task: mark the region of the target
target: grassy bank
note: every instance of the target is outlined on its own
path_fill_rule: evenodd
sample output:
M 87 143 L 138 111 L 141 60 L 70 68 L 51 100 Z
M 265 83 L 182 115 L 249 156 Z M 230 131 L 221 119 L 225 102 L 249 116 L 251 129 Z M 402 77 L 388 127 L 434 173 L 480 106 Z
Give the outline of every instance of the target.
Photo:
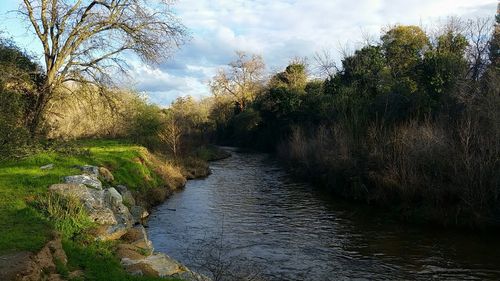
M 85 218 L 55 215 L 43 207 L 43 198 L 47 198 L 48 186 L 61 182 L 64 176 L 82 173 L 77 167 L 86 164 L 107 167 L 114 176 L 114 181 L 106 185 L 114 186 L 118 184 L 126 185 L 139 199 L 151 205 L 160 203 L 160 199 L 164 199 L 174 190 L 183 186 L 188 176 L 200 176 L 207 168 L 206 162 L 199 160 L 180 160 L 175 162 L 151 153 L 146 148 L 125 141 L 113 140 L 93 140 L 55 145 L 25 158 L 0 162 L 0 228 L 0 254 L 21 251 L 38 252 L 52 237 L 53 230 L 62 232 L 65 249 L 69 258 L 68 266 L 73 270 L 84 269 L 86 280 L 154 280 L 128 276 L 122 269 L 118 260 L 113 255 L 114 243 L 96 243 L 85 234 L 92 228 L 92 223 L 84 223 Z M 67 209 L 62 211 L 67 213 L 74 209 L 71 204 L 66 202 Z M 39 167 L 53 163 L 53 168 L 44 170 Z M 149 202 L 153 197 L 157 201 Z

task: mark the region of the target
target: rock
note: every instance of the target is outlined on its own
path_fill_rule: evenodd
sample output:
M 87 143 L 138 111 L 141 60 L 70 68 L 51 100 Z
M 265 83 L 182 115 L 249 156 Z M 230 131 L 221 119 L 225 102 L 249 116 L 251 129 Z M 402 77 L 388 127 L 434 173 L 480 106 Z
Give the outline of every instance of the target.
M 128 229 L 133 226 L 133 218 L 128 209 L 123 203 L 121 195 L 113 187 L 105 190 L 97 190 L 86 186 L 82 184 L 55 184 L 48 189 L 63 196 L 70 196 L 78 198 L 82 203 L 91 219 L 97 223 L 104 226 L 98 229 L 97 237 L 101 240 L 113 240 L 118 239 L 126 233 Z
M 97 177 L 99 176 L 99 168 L 97 166 L 85 165 L 80 167 L 79 168 L 86 174 L 91 175 Z
M 186 271 L 184 266 L 178 262 L 166 255 L 161 253 L 157 253 L 140 260 L 134 260 L 127 258 L 122 259 L 122 263 L 125 267 L 127 271 L 135 271 L 142 270 L 142 275 L 154 277 L 167 277 Z
M 82 184 L 55 184 L 48 188 L 52 192 L 54 192 L 63 196 L 71 196 L 79 199 L 84 206 L 88 214 L 91 219 L 99 224 L 109 225 L 118 224 L 114 213 L 111 209 L 106 207 L 104 203 L 104 191 L 95 189 L 89 188 Z
M 121 262 L 127 272 L 136 275 L 155 277 L 169 277 L 180 278 L 187 281 L 211 281 L 208 277 L 193 272 L 177 261 L 162 253 L 156 253 L 154 254 L 142 259 L 122 258 Z
M 0 255 L 0 280 L 19 280 L 24 272 L 27 272 L 30 267 L 31 260 L 32 256 L 32 253 L 25 251 L 21 252 L 17 252 L 6 254 Z
M 112 241 L 120 239 L 127 231 L 127 226 L 123 224 L 114 224 L 116 225 L 106 226 L 101 226 L 98 230 L 98 231 L 94 233 L 97 240 L 104 241 Z
M 100 190 L 102 189 L 102 183 L 98 180 L 96 176 L 90 175 L 76 175 L 72 176 L 68 176 L 64 178 L 64 182 L 66 183 L 75 184 L 83 184 L 90 187 Z
M 142 223 L 149 215 L 149 214 L 145 208 L 141 206 L 140 206 L 135 205 L 130 208 L 130 212 L 132 216 L 134 223 Z
M 46 164 L 48 165 L 41 166 L 40 169 L 43 170 L 49 170 L 54 168 L 54 164 Z
M 109 183 L 114 181 L 114 177 L 113 175 L 107 168 L 103 167 L 99 167 L 98 172 L 99 170 L 99 173 L 104 180 Z
M 172 277 L 178 278 L 182 280 L 189 281 L 212 281 L 211 279 L 205 276 L 192 271 L 188 269 L 189 270 L 176 274 L 175 273 Z
M 122 194 L 123 202 L 126 206 L 131 206 L 129 207 L 136 205 L 136 203 L 135 199 L 130 191 L 125 192 L 127 193 Z
M 134 263 L 126 265 L 124 264 L 125 265 L 125 269 L 129 274 L 139 276 L 160 277 L 158 272 L 154 269 L 153 269 L 151 265 L 150 265 L 146 263 L 140 262 L 138 263 Z M 128 259 L 123 259 L 126 260 L 130 260 Z
M 117 256 L 121 259 L 127 258 L 133 260 L 139 260 L 144 259 L 147 257 L 141 253 L 141 249 L 138 248 L 130 244 L 120 244 L 117 246 L 117 250 L 116 252 Z
M 54 240 L 49 241 L 37 254 L 26 252 L 13 253 L 0 256 L 0 280 L 18 280 L 27 281 L 50 280 L 55 281 L 64 280 L 56 272 L 56 260 L 66 265 L 67 258 L 62 246 L 60 237 L 55 237 Z
M 133 216 L 131 214 L 129 210 L 123 203 L 122 197 L 115 188 L 107 188 L 104 193 L 104 197 L 105 205 L 109 208 L 114 212 L 118 223 L 117 227 L 123 227 L 124 229 L 128 229 L 133 226 L 134 222 Z
M 121 194 L 114 188 L 109 188 L 105 190 L 104 195 L 105 193 L 104 200 L 105 198 L 105 203 L 114 208 L 120 208 L 123 203 L 123 200 Z
M 123 193 L 127 192 L 128 190 L 128 188 L 124 185 L 118 185 L 117 184 L 116 189 L 119 193 L 123 195 Z
M 122 238 L 123 241 L 127 242 L 131 245 L 141 250 L 141 252 L 150 255 L 152 254 L 154 249 L 153 248 L 152 242 L 148 239 L 147 234 L 145 228 L 141 225 L 137 225 L 127 231 L 127 232 Z
M 134 197 L 132 193 L 128 190 L 126 186 L 120 185 L 119 184 L 116 188 L 121 195 L 122 195 L 123 201 L 124 204 L 129 207 L 136 205 L 136 202 Z
M 138 225 L 128 230 L 128 231 L 122 238 L 122 240 L 131 243 L 139 240 L 146 239 L 147 239 L 147 235 L 145 229 L 142 225 Z

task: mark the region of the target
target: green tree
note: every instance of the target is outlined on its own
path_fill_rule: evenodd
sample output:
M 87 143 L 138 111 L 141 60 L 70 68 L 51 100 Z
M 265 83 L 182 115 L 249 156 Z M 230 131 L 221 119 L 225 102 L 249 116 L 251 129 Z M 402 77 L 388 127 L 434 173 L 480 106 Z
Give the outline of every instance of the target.
M 419 63 L 424 53 L 429 46 L 429 39 L 423 30 L 417 26 L 409 26 L 399 25 L 390 29 L 381 37 L 382 45 L 382 49 L 385 55 L 388 64 L 391 68 L 392 73 L 394 77 L 401 77 L 408 76 L 415 68 Z
M 422 65 L 422 77 L 421 82 L 425 87 L 431 99 L 436 103 L 440 97 L 440 96 L 453 90 L 459 80 L 464 77 L 467 69 L 467 62 L 464 57 L 466 48 L 468 44 L 466 38 L 462 35 L 448 30 L 445 34 L 438 36 L 437 41 L 437 46 L 426 53 Z
M 17 150 L 27 143 L 28 133 L 26 126 L 27 114 L 26 109 L 33 101 L 40 83 L 43 78 L 40 71 L 40 67 L 24 52 L 19 49 L 15 44 L 8 40 L 0 37 L 0 133 L 0 156 L 9 156 Z
M 343 70 L 341 75 L 341 79 L 344 84 L 354 86 L 357 90 L 357 94 L 375 96 L 379 91 L 382 73 L 386 68 L 386 62 L 380 46 L 366 46 L 361 49 L 356 51 L 352 56 L 347 57 L 342 60 Z
M 308 75 L 307 77 L 306 67 L 305 63 L 298 61 L 292 61 L 286 68 L 283 72 L 278 73 L 272 77 L 270 82 L 270 86 L 274 88 L 278 88 L 282 87 L 291 90 L 304 92 L 307 84 Z

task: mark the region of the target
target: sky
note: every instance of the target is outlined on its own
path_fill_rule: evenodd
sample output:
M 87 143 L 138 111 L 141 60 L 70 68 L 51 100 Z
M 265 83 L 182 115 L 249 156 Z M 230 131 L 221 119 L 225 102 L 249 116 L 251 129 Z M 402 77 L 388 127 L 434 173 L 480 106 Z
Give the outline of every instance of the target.
M 421 25 L 425 28 L 450 16 L 458 16 L 463 18 L 486 17 L 493 17 L 496 11 L 498 0 L 271 0 L 179 0 L 173 5 L 176 13 L 190 33 L 190 40 L 167 60 L 157 65 L 147 65 L 134 58 L 129 59 L 130 75 L 126 80 L 125 86 L 147 94 L 152 102 L 165 106 L 177 97 L 189 95 L 199 97 L 210 95 L 208 83 L 218 70 L 234 59 L 236 50 L 263 55 L 269 73 L 283 69 L 291 59 L 307 57 L 310 64 L 314 63 L 312 59 L 315 53 L 327 50 L 339 61 L 339 50 L 347 48 L 352 50 L 362 42 L 364 35 L 368 34 L 375 39 L 379 38 L 383 27 L 394 24 Z M 28 29 L 26 23 L 20 21 L 15 13 L 8 13 L 19 6 L 20 0 L 0 0 L 0 30 L 15 40 L 21 48 L 39 54 L 41 47 Z

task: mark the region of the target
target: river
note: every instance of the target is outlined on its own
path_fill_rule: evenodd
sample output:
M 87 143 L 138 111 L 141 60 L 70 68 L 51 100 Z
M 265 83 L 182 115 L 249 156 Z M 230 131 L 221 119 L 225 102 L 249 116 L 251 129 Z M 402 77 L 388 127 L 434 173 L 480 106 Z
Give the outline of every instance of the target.
M 403 224 L 393 221 L 385 212 L 339 200 L 334 200 L 307 184 L 294 181 L 276 161 L 266 154 L 234 152 L 231 158 L 211 163 L 212 175 L 205 179 L 189 181 L 185 189 L 177 193 L 154 210 L 148 224 L 148 232 L 156 251 L 164 252 L 195 269 L 201 265 L 198 259 L 216 256 L 216 263 L 245 272 L 258 273 L 265 280 L 496 280 L 500 280 L 500 236 L 453 230 L 447 230 Z

